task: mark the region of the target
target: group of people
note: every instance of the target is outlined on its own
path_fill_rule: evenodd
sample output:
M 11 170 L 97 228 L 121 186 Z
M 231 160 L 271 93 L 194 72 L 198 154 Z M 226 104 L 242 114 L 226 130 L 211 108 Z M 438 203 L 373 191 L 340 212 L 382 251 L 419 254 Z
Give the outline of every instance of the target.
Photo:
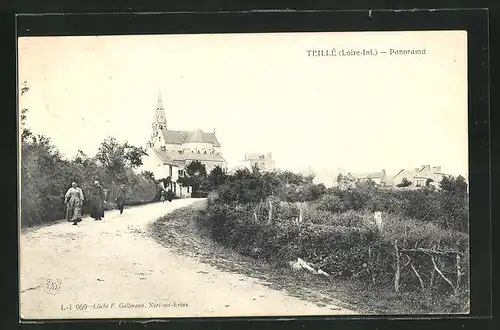
M 72 186 L 68 190 L 65 195 L 64 200 L 66 207 L 66 220 L 69 222 L 73 222 L 73 225 L 78 225 L 78 223 L 82 221 L 82 210 L 83 202 L 85 198 L 82 190 L 76 182 L 72 182 Z M 89 197 L 88 195 L 90 210 L 90 215 L 96 221 L 104 219 L 104 205 L 107 203 L 106 198 L 107 197 L 106 190 L 102 187 L 98 181 L 95 181 L 89 192 Z M 121 215 L 123 212 L 126 200 L 126 190 L 124 185 L 122 183 L 116 198 L 116 203 Z

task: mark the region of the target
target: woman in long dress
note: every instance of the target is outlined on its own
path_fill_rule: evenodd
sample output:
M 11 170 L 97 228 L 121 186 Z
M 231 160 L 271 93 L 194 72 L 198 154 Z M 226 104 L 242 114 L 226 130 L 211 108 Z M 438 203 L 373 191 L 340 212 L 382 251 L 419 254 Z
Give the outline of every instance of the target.
M 90 216 L 96 220 L 101 220 L 104 216 L 104 205 L 106 196 L 105 191 L 98 181 L 94 181 L 94 185 L 91 189 L 90 194 Z
M 77 225 L 81 220 L 82 222 L 82 217 L 81 210 L 84 198 L 83 192 L 81 188 L 77 186 L 77 182 L 72 182 L 72 187 L 69 188 L 65 195 L 66 213 L 66 220 L 69 222 L 73 222 L 73 225 Z

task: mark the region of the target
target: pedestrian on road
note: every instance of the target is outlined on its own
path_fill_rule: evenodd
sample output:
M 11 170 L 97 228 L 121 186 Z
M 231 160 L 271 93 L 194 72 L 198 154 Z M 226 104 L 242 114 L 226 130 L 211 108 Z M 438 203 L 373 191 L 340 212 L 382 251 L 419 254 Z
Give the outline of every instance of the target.
M 120 189 L 117 196 L 116 201 L 117 206 L 120 212 L 120 214 L 123 214 L 124 207 L 126 202 L 126 191 L 125 186 L 126 185 L 122 184 L 120 185 Z
M 68 190 L 65 195 L 66 215 L 66 220 L 69 222 L 73 222 L 73 225 L 78 225 L 78 222 L 82 222 L 82 213 L 81 213 L 84 197 L 82 189 L 78 186 L 76 182 L 72 182 L 72 186 Z
M 106 204 L 106 193 L 104 189 L 97 180 L 95 181 L 93 186 L 90 191 L 90 216 L 96 220 L 101 220 L 104 216 L 104 204 Z

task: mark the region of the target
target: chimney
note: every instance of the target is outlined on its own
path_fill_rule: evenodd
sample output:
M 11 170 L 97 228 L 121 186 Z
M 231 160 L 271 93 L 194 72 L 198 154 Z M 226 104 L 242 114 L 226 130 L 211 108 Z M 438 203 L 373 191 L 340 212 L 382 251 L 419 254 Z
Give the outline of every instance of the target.
M 421 170 L 419 168 L 415 168 L 415 172 L 419 172 Z
M 425 169 L 429 171 L 430 171 L 430 165 L 425 165 Z

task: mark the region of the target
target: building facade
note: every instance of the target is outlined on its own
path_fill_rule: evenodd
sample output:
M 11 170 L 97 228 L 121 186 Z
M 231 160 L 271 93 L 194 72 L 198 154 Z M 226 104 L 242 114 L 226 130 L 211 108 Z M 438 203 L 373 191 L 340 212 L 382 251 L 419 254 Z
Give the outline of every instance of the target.
M 275 170 L 275 162 L 272 157 L 272 153 L 245 153 L 244 159 L 239 161 L 234 164 L 231 170 L 232 172 L 236 171 L 240 169 L 247 169 L 251 172 L 255 167 L 263 172 L 267 172 Z
M 361 182 L 368 181 L 372 181 L 377 185 L 384 187 L 392 185 L 392 181 L 390 177 L 391 176 L 388 176 L 385 169 L 382 169 L 382 170 L 378 172 L 364 173 L 359 173 L 351 175 L 356 179 L 356 180 Z
M 166 115 L 161 96 L 159 95 L 152 124 L 152 134 L 146 146 L 146 151 L 148 155 L 144 161 L 144 168 L 154 173 L 156 179 L 162 179 L 170 176 L 174 188 L 177 195 L 183 194 L 187 194 L 189 189 L 185 187 L 186 191 L 177 183 L 178 178 L 186 175 L 186 168 L 192 161 L 199 161 L 204 165 L 208 173 L 218 166 L 225 172 L 227 171 L 227 163 L 222 155 L 221 146 L 215 135 L 215 131 L 211 133 L 204 132 L 200 129 L 189 131 L 172 130 L 168 128 Z
M 442 171 L 441 166 L 436 166 L 432 167 L 429 165 L 422 165 L 421 168 L 407 169 L 403 169 L 398 173 L 394 177 L 393 181 L 395 186 L 397 186 L 403 182 L 403 179 L 410 181 L 412 187 L 422 187 L 426 186 L 428 181 L 430 185 L 437 187 L 445 175 Z
M 148 149 L 147 154 L 143 159 L 143 164 L 140 170 L 153 172 L 154 178 L 160 180 L 170 178 L 170 183 L 166 185 L 162 182 L 161 185 L 166 190 L 170 189 L 177 197 L 191 197 L 192 187 L 185 187 L 177 182 L 182 173 L 180 166 L 171 160 L 165 153 L 160 150 Z

